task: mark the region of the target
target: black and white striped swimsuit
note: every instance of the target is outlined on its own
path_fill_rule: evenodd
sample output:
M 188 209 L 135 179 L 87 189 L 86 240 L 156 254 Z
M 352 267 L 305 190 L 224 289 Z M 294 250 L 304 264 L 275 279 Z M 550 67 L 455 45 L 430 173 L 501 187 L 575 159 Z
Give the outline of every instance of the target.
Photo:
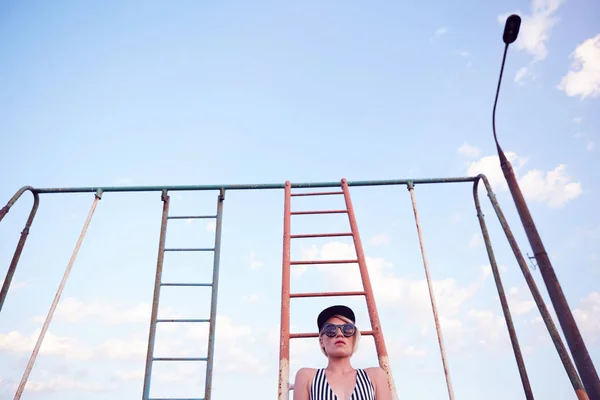
M 310 393 L 310 400 L 347 400 L 345 399 L 338 399 L 329 385 L 325 373 L 325 369 L 318 369 L 312 382 Z M 357 369 L 356 384 L 351 396 L 349 400 L 375 400 L 374 388 L 370 379 L 365 371 L 361 369 Z

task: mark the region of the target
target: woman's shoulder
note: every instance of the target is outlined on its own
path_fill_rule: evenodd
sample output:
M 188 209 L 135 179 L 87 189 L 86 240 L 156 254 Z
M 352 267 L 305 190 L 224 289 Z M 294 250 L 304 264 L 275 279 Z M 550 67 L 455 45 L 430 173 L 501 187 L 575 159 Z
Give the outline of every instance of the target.
M 387 377 L 385 371 L 380 367 L 367 367 L 369 368 L 364 368 L 363 370 L 369 377 L 371 381 L 374 381 L 387 380 Z
M 303 367 L 298 370 L 296 374 L 297 377 L 308 377 L 312 378 L 317 371 L 317 370 L 318 369 L 314 368 Z
M 295 380 L 294 384 L 290 385 L 290 389 L 299 386 L 303 386 L 306 385 L 307 387 L 314 377 L 317 371 L 317 368 L 300 368 L 296 373 Z

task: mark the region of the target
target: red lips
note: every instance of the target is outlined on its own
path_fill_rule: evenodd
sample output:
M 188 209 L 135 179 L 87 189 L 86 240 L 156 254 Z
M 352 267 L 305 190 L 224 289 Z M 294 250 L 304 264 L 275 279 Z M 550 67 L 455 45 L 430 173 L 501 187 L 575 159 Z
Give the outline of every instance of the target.
M 346 343 L 342 340 L 339 340 L 334 343 L 337 345 L 339 343 L 345 344 Z

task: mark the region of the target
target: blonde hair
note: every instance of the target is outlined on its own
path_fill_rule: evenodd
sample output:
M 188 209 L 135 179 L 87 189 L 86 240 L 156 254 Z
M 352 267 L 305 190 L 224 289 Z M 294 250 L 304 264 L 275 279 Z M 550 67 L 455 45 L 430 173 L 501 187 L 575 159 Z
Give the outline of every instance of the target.
M 352 351 L 352 355 L 357 351 L 361 335 L 360 331 L 357 326 L 355 332 L 354 337 L 355 337 Z M 333 315 L 332 317 L 338 318 L 345 322 L 346 323 L 354 324 L 354 322 L 348 318 L 344 316 L 340 315 Z M 320 351 L 324 354 L 327 358 L 328 356 L 323 346 L 320 346 Z M 322 336 L 322 332 L 319 332 L 319 338 Z

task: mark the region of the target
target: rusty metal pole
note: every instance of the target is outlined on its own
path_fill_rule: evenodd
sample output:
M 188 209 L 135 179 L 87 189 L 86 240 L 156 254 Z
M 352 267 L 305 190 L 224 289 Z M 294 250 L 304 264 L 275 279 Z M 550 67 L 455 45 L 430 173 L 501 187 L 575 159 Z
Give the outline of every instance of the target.
M 1 289 L 0 290 L 0 313 L 1 311 L 9 289 L 24 247 L 26 240 L 28 236 L 39 205 L 39 195 L 30 187 L 23 187 L 10 199 L 6 206 L 0 210 L 0 222 L 24 192 L 28 190 L 32 192 L 34 199 L 33 205 L 19 240 L 8 269 Z
M 99 190 L 96 194 L 92 205 L 77 242 L 67 267 L 54 298 L 44 323 L 25 370 L 15 395 L 14 400 L 20 400 L 35 362 L 52 319 L 65 286 L 86 233 L 92 218 L 98 202 L 101 198 L 102 192 Z
M 493 274 L 506 324 L 522 383 L 526 398 L 530 400 L 534 399 L 529 379 L 522 354 L 507 300 L 497 264 L 495 256 L 481 207 L 478 195 L 478 184 L 479 180 L 475 180 L 473 187 L 474 200 L 482 234 L 490 263 L 491 269 Z
M 584 341 L 562 289 L 527 205 L 518 183 L 511 164 L 505 155 L 497 139 L 495 123 L 495 114 L 506 57 L 509 44 L 515 41 L 518 34 L 521 20 L 517 15 L 510 15 L 507 20 L 503 38 L 505 46 L 501 69 L 498 82 L 493 111 L 493 131 L 501 167 L 524 229 L 540 270 L 543 279 L 566 340 L 586 391 L 591 400 L 600 400 L 600 379 L 588 351 Z
M 223 205 L 225 198 L 225 190 L 221 189 L 218 196 L 215 233 L 215 244 L 214 251 L 213 268 L 210 316 L 209 331 L 209 337 L 207 355 L 207 361 L 205 385 L 206 388 L 204 398 L 206 400 L 212 400 L 212 387 L 216 334 L 217 311 L 218 289 L 220 263 L 221 245 L 223 210 Z
M 520 249 L 510 227 L 509 226 L 488 180 L 485 175 L 479 175 L 485 186 L 488 196 L 496 214 L 521 270 L 542 318 L 567 374 L 576 394 L 578 400 L 587 400 L 589 399 L 578 374 L 551 316 Z M 474 198 L 477 205 L 479 203 L 478 196 L 478 192 L 474 190 Z
M 431 282 L 427 259 L 420 224 L 414 192 L 414 187 L 413 183 L 409 181 L 407 185 L 411 198 L 415 220 L 420 246 L 429 293 L 434 319 L 439 345 L 442 360 L 449 398 L 450 400 L 454 400 L 454 395 L 446 353 L 443 338 L 442 332 L 439 320 L 436 302 L 433 287 Z
M 287 180 L 284 187 L 284 213 L 283 236 L 282 278 L 281 313 L 281 320 L 279 373 L 278 400 L 289 400 L 289 355 L 290 351 L 289 347 L 290 337 L 290 251 L 291 209 L 291 183 Z
M 168 216 L 170 201 L 170 197 L 167 190 L 163 190 L 161 197 L 163 204 L 159 242 L 159 248 L 157 258 L 157 267 L 155 277 L 155 281 L 149 331 L 149 336 L 146 359 L 142 399 L 147 400 L 150 398 L 150 391 L 152 371 L 154 342 L 155 342 L 158 311 L 163 268 L 167 228 Z
M 394 400 L 398 398 L 392 374 L 387 350 L 376 305 L 365 256 L 351 199 L 348 183 L 346 179 L 342 179 L 342 189 L 345 201 L 358 262 L 361 278 L 366 295 L 365 295 L 367 307 L 372 328 L 373 336 L 378 356 L 380 366 L 386 373 L 388 380 L 388 384 Z

